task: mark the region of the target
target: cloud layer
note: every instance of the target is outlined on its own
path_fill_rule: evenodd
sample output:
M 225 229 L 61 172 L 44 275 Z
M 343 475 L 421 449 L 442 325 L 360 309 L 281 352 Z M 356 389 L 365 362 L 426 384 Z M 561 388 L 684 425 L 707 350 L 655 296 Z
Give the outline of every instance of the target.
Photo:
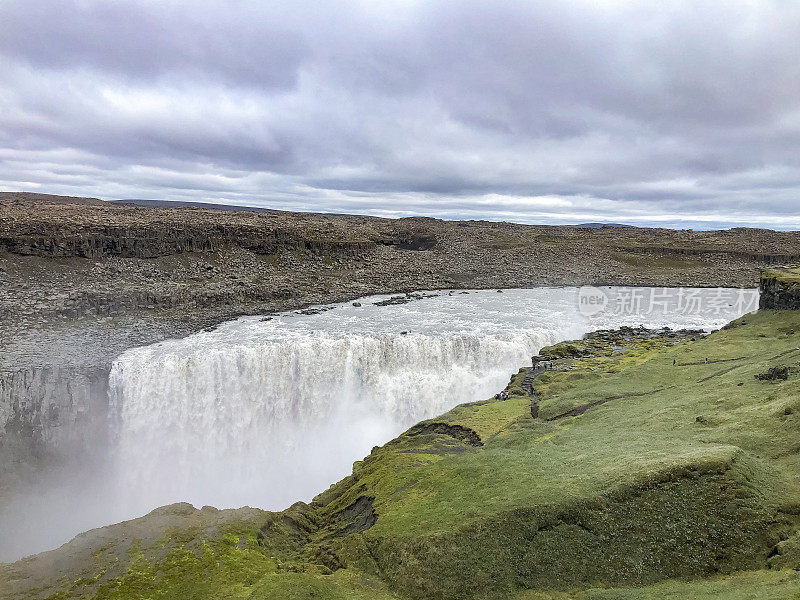
M 176 2 L 144 0 L 6 0 L 0 4 L 0 188 L 118 198 L 136 197 L 224 202 L 303 210 L 500 219 L 545 223 L 596 220 L 703 227 L 742 224 L 800 229 L 800 5 L 795 0 L 694 2 L 572 0 L 559 3 L 391 0 L 382 2 L 259 2 L 244 0 Z

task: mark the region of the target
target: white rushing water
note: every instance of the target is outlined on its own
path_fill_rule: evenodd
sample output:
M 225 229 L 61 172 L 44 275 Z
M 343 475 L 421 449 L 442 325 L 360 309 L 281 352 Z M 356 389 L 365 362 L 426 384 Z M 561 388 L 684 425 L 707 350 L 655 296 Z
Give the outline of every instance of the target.
M 578 311 L 577 288 L 541 288 L 525 290 L 449 292 L 401 305 L 375 306 L 386 295 L 362 299 L 360 308 L 345 303 L 318 314 L 286 313 L 267 320 L 253 316 L 226 323 L 211 331 L 128 351 L 114 363 L 110 378 L 116 465 L 110 483 L 118 510 L 127 516 L 138 515 L 158 505 L 179 501 L 227 507 L 246 505 L 277 509 L 311 497 L 351 471 L 351 464 L 419 420 L 439 414 L 459 403 L 487 398 L 504 387 L 513 373 L 544 345 L 579 337 L 588 330 L 626 325 L 716 328 L 754 307 L 736 301 L 737 291 L 688 290 L 695 303 L 680 302 L 674 291 L 640 289 L 646 298 L 638 304 L 617 302 L 630 292 L 619 288 L 605 290 L 621 310 L 609 309 L 590 318 Z M 662 300 L 671 293 L 673 304 Z

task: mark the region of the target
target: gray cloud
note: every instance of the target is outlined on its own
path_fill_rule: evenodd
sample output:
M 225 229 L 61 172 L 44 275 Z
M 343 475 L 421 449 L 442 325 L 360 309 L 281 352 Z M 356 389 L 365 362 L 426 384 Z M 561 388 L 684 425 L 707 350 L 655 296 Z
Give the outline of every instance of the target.
M 222 201 L 324 211 L 363 212 L 393 216 L 422 213 L 455 218 L 500 218 L 531 222 L 619 221 L 704 226 L 743 224 L 800 227 L 800 5 L 791 0 L 660 3 L 576 0 L 558 3 L 396 0 L 387 2 L 184 2 L 68 0 L 5 0 L 0 9 L 0 188 L 102 196 Z

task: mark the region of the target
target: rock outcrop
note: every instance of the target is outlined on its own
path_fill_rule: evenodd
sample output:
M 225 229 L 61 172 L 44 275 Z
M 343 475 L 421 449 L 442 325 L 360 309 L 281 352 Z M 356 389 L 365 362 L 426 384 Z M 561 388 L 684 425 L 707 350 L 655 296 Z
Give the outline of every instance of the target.
M 760 283 L 760 308 L 774 310 L 800 310 L 800 267 L 785 267 L 765 271 L 762 275 Z

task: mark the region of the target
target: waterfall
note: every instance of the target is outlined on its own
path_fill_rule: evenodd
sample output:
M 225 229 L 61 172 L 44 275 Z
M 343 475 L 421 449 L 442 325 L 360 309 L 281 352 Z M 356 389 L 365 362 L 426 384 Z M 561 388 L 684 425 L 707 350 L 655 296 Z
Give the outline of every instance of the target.
M 519 290 L 443 293 L 405 304 L 380 305 L 386 297 L 366 298 L 356 305 L 342 304 L 304 313 L 288 313 L 269 318 L 246 317 L 200 334 L 127 351 L 113 363 L 109 384 L 116 466 L 112 486 L 120 496 L 114 501 L 121 511 L 132 516 L 168 502 L 181 501 L 225 507 L 248 505 L 279 509 L 297 500 L 306 500 L 351 471 L 352 462 L 422 419 L 435 416 L 460 403 L 485 399 L 504 387 L 510 376 L 544 345 L 579 337 L 590 329 L 644 323 L 655 326 L 715 328 L 744 313 L 744 305 L 734 305 L 735 290 L 676 290 L 675 298 L 707 299 L 711 312 L 683 309 L 664 300 L 670 290 L 588 289 L 615 306 L 629 306 L 634 299 L 642 310 L 607 311 L 587 316 L 574 287 Z M 655 305 L 663 308 L 662 312 L 642 312 Z
M 156 505 L 180 499 L 229 506 L 248 504 L 279 509 L 298 499 L 306 499 L 349 472 L 352 462 L 417 422 L 443 412 L 461 402 L 489 397 L 508 382 L 511 367 L 527 364 L 532 353 L 557 340 L 558 332 L 544 329 L 516 333 L 427 335 L 423 334 L 333 334 L 321 331 L 303 338 L 218 347 L 197 344 L 190 347 L 153 346 L 130 351 L 113 364 L 109 382 L 116 430 L 122 490 L 148 490 L 146 503 Z

